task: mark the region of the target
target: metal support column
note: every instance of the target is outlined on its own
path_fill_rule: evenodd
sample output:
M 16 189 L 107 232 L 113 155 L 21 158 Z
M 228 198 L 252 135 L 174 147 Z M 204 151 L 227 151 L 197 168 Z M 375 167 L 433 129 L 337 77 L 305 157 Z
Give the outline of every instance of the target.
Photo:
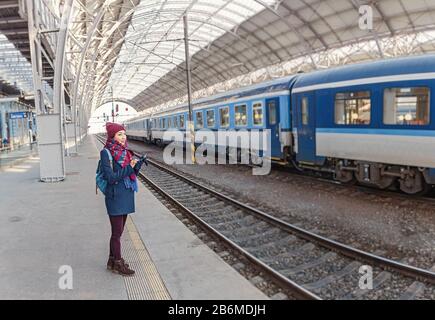
M 37 118 L 39 133 L 38 145 L 40 160 L 40 179 L 44 182 L 56 182 L 64 180 L 66 175 L 65 168 L 64 148 L 63 111 L 64 103 L 62 102 L 64 89 L 65 49 L 69 23 L 71 15 L 73 0 L 65 0 L 59 28 L 55 28 L 51 25 L 44 25 L 45 20 L 54 23 L 55 19 L 46 19 L 54 17 L 47 6 L 46 8 L 44 2 L 32 0 L 27 0 L 27 11 L 29 30 L 29 34 L 35 91 L 35 103 L 38 111 Z M 43 30 L 56 30 L 56 46 L 51 50 L 55 52 L 53 100 L 46 103 L 52 104 L 53 109 L 48 112 L 45 104 L 43 82 L 41 38 L 48 36 L 54 37 L 53 34 L 44 33 Z
M 80 109 L 81 116 L 77 117 L 82 121 L 78 128 L 79 129 L 80 141 L 83 134 L 83 128 L 85 132 L 87 132 L 87 128 L 80 127 L 87 124 L 88 122 L 84 120 L 84 116 L 83 99 L 85 95 L 85 88 L 83 88 L 81 93 L 79 93 L 80 81 L 82 73 L 82 68 L 94 35 L 97 31 L 99 25 L 103 17 L 107 7 L 110 3 L 110 0 L 105 0 L 99 9 L 98 14 L 94 17 L 92 26 L 89 32 L 88 32 L 86 41 L 81 54 L 79 66 L 77 70 L 77 76 L 75 80 L 73 92 L 73 99 L 72 103 L 75 111 L 75 116 Z M 88 71 L 85 80 L 83 83 L 83 87 L 85 87 L 88 82 L 89 73 Z M 94 51 L 94 55 L 95 57 L 99 51 Z
M 185 52 L 186 58 L 187 87 L 188 98 L 189 116 L 188 127 L 189 127 L 191 139 L 191 148 L 192 164 L 195 164 L 196 160 L 195 155 L 196 150 L 195 149 L 195 131 L 193 118 L 192 101 L 192 97 L 191 74 L 191 67 L 189 43 L 188 17 L 186 13 L 183 17 L 184 27 Z
M 29 40 L 31 52 L 33 82 L 35 94 L 35 104 L 37 115 L 44 113 L 46 111 L 43 94 L 42 75 L 43 77 L 42 62 L 42 57 L 40 37 L 38 36 L 39 16 L 35 14 L 34 1 L 32 0 L 27 0 L 26 4 L 27 6 L 27 11 L 29 31 Z M 22 11 L 22 8 L 19 9 Z
M 66 91 L 62 90 L 61 100 L 62 108 L 61 107 L 62 113 L 62 123 L 64 139 L 64 143 L 65 149 L 64 147 L 65 156 L 67 157 L 70 155 L 69 152 L 68 129 L 66 121 L 66 109 L 65 92 Z

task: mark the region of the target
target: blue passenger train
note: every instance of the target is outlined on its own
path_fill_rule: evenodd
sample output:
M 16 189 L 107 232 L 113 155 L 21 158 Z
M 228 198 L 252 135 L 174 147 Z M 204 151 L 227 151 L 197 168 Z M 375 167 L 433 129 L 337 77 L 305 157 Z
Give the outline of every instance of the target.
M 435 184 L 435 106 L 431 94 L 435 89 L 435 55 L 425 55 L 349 65 L 305 74 L 299 74 L 231 91 L 195 101 L 193 109 L 194 123 L 197 130 L 204 128 L 215 130 L 270 129 L 272 138 L 271 145 L 272 160 L 290 163 L 300 170 L 314 170 L 332 173 L 335 179 L 344 183 L 357 182 L 385 189 L 395 185 L 407 194 L 427 193 Z M 188 117 L 187 105 L 182 105 L 171 111 L 133 120 L 125 125 L 130 138 L 165 144 L 163 132 L 175 128 L 185 130 Z

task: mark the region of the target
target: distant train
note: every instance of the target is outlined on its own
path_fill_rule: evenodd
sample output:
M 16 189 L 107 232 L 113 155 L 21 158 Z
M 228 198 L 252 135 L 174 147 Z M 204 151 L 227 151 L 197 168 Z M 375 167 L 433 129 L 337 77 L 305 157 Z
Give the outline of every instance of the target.
M 204 128 L 214 130 L 271 129 L 271 154 L 273 160 L 291 164 L 300 170 L 313 170 L 331 172 L 336 180 L 345 183 L 357 182 L 385 189 L 395 185 L 407 194 L 417 194 L 429 191 L 435 184 L 435 105 L 430 93 L 435 91 L 435 55 L 425 55 L 351 65 L 304 74 L 300 74 L 247 87 L 202 99 L 194 102 L 194 123 L 197 130 Z M 126 124 L 127 134 L 132 138 L 159 144 L 168 143 L 162 139 L 165 131 L 176 128 L 185 130 L 188 114 L 187 105 L 182 105 L 174 110 L 134 120 Z

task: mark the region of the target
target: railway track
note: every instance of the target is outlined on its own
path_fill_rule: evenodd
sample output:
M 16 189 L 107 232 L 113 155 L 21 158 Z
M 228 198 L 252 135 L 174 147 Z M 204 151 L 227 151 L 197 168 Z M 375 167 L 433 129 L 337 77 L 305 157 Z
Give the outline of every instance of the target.
M 151 166 L 140 172 L 140 179 L 209 232 L 248 260 L 284 289 L 291 292 L 296 298 L 307 299 L 435 299 L 435 272 L 417 268 L 370 253 L 359 250 L 320 236 L 288 223 L 218 192 L 189 178 L 169 167 L 154 160 L 149 160 Z M 372 271 L 373 289 L 365 289 L 359 284 L 370 284 L 364 281 Z

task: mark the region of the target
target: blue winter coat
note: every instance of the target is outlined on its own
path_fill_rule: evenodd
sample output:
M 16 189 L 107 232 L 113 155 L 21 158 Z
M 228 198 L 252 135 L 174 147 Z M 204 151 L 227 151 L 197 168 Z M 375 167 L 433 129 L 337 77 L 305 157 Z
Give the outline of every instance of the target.
M 111 216 L 127 215 L 135 212 L 135 192 L 131 189 L 127 189 L 124 183 L 123 179 L 133 174 L 133 173 L 138 174 L 143 164 L 143 160 L 138 162 L 134 169 L 129 165 L 123 168 L 114 160 L 113 168 L 106 150 L 103 149 L 100 153 L 100 155 L 104 176 L 108 183 L 106 191 L 105 202 L 108 214 Z

